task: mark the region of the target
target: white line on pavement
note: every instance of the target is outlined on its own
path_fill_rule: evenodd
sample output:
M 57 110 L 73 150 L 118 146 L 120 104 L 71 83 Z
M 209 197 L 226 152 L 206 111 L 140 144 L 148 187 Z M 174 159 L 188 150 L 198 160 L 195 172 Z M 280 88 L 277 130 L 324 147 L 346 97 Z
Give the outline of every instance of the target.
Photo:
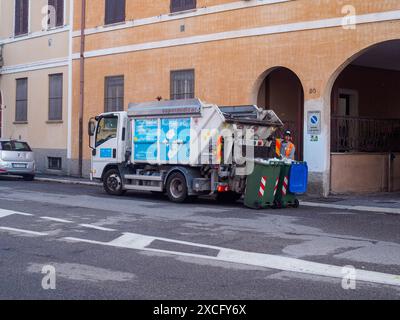
M 14 232 L 20 233 L 33 235 L 38 236 L 45 236 L 50 235 L 47 233 L 32 231 L 28 230 L 20 229 L 5 227 L 0 227 L 0 230 Z
M 13 211 L 10 210 L 0 209 L 0 218 L 6 217 L 11 215 L 15 215 L 30 216 L 34 216 L 31 214 L 25 213 Z
M 40 219 L 51 221 L 63 223 L 67 223 L 69 224 L 74 223 L 73 221 L 62 219 L 50 217 L 45 216 L 41 216 L 43 217 L 40 217 Z
M 342 267 L 338 266 L 306 261 L 304 260 L 274 255 L 242 251 L 213 246 L 207 246 L 199 244 L 174 240 L 170 239 L 153 237 L 137 234 L 126 233 L 122 236 L 109 242 L 102 242 L 90 240 L 68 237 L 63 239 L 67 241 L 88 243 L 93 244 L 138 250 L 149 251 L 168 254 L 229 262 L 267 268 L 299 273 L 330 277 L 342 279 L 345 275 Z M 150 248 L 146 247 L 151 244 L 154 240 L 159 240 L 168 241 L 172 243 L 181 243 L 199 247 L 208 247 L 219 250 L 218 256 L 211 256 L 173 251 Z M 360 270 L 356 270 L 356 280 L 389 285 L 400 286 L 400 276 L 371 271 Z
M 321 203 L 316 202 L 300 201 L 301 205 L 305 206 L 316 207 L 329 208 L 343 210 L 349 210 L 362 211 L 380 213 L 400 214 L 400 208 L 377 207 L 366 206 L 362 206 L 342 205 L 335 204 Z
M 94 225 L 88 224 L 79 224 L 79 226 L 86 228 L 87 228 L 103 231 L 108 231 L 113 232 L 111 231 L 116 231 L 115 229 L 107 228 Z

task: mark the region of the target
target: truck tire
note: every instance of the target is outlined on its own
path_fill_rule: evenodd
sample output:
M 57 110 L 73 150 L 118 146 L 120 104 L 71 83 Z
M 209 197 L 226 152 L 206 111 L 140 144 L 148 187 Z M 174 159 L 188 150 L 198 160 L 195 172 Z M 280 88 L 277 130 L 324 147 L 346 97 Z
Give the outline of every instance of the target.
M 183 174 L 178 172 L 176 172 L 171 174 L 167 181 L 166 189 L 168 197 L 169 197 L 170 201 L 177 203 L 181 203 L 185 202 L 188 198 L 188 192 L 187 183 L 185 178 Z
M 116 196 L 121 196 L 125 194 L 127 190 L 123 190 L 123 187 L 121 175 L 120 176 L 119 170 L 115 169 L 109 169 L 105 174 L 103 180 L 103 185 L 104 189 L 108 194 Z

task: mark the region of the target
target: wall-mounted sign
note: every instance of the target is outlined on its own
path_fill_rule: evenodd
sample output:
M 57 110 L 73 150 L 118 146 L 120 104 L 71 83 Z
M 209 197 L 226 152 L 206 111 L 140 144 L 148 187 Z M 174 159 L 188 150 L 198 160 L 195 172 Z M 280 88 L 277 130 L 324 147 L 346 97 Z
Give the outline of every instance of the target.
M 308 122 L 307 129 L 307 133 L 311 135 L 320 135 L 321 133 L 321 112 L 319 111 L 309 111 L 308 114 L 308 118 L 307 124 Z

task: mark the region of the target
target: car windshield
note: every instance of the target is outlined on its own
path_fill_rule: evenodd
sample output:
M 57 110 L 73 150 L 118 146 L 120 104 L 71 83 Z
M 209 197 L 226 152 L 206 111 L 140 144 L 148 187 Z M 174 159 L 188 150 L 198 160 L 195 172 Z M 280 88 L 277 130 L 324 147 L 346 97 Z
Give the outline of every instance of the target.
M 28 144 L 24 142 L 14 141 L 3 141 L 1 142 L 0 143 L 0 150 L 7 151 L 11 151 L 30 152 L 31 150 L 31 149 Z

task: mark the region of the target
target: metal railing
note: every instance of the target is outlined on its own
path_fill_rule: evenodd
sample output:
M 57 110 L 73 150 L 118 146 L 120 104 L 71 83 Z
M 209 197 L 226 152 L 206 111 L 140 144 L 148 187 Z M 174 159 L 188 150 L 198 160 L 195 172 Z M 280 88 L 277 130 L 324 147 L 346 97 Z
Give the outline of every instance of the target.
M 355 117 L 339 116 L 332 116 L 331 121 L 331 152 L 396 152 L 400 151 L 400 119 L 376 119 Z

